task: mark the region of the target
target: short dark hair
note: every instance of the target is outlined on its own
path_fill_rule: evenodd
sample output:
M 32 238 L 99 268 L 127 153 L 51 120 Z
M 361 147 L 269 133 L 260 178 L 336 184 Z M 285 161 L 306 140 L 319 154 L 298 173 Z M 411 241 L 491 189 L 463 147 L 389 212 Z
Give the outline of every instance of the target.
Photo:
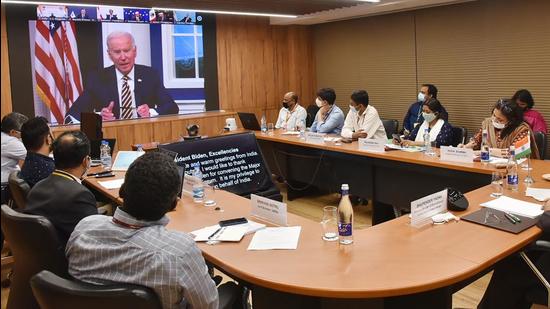
M 355 103 L 364 105 L 366 108 L 369 104 L 369 98 L 368 94 L 366 90 L 356 90 L 358 91 L 354 91 L 351 95 L 351 98 Z
M 501 132 L 501 138 L 505 137 L 512 133 L 523 121 L 523 111 L 515 102 L 510 99 L 499 99 L 495 105 L 493 111 L 496 109 L 500 111 L 508 120 L 508 124 L 506 126 Z
M 21 128 L 21 133 L 22 141 L 25 147 L 29 151 L 36 151 L 40 149 L 43 145 L 46 137 L 50 134 L 50 130 L 48 124 L 47 119 L 41 116 L 32 118 L 23 124 Z
M 333 105 L 336 99 L 336 95 L 334 89 L 330 88 L 322 88 L 318 90 L 316 95 L 323 100 L 327 101 L 330 105 Z
M 28 117 L 22 114 L 15 112 L 13 112 L 6 115 L 2 118 L 1 125 L 1 131 L 7 134 L 12 130 L 19 131 L 21 131 L 21 128 L 24 123 L 28 120 Z
M 533 108 L 533 107 L 535 103 L 533 98 L 530 92 L 526 89 L 521 89 L 516 92 L 512 98 L 512 101 L 516 103 L 519 101 L 526 103 L 528 108 L 529 109 Z
M 84 133 L 80 131 L 68 131 L 61 134 L 52 144 L 54 159 L 56 168 L 60 169 L 73 168 L 78 167 L 86 157 L 90 155 L 90 141 Z
M 428 94 L 432 96 L 432 98 L 437 98 L 437 96 L 438 90 L 436 86 L 432 84 L 422 84 L 421 87 L 427 87 L 428 89 Z
M 167 212 L 173 210 L 176 204 L 177 198 L 181 184 L 181 179 L 174 161 L 169 155 L 159 152 L 149 152 L 136 159 L 130 166 L 126 172 L 125 179 L 120 191 L 120 195 L 123 199 L 123 210 L 139 220 L 154 221 L 161 219 Z
M 435 98 L 431 98 L 431 99 L 424 103 L 423 105 L 426 105 L 433 113 L 437 115 L 437 118 L 442 118 L 443 114 L 443 107 L 440 102 Z

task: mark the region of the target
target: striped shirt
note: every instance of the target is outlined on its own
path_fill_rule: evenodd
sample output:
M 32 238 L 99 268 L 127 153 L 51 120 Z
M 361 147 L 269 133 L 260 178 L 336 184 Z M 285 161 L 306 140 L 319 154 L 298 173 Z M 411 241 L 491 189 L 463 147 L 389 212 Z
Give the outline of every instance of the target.
M 158 296 L 164 308 L 218 308 L 218 293 L 214 282 L 210 277 L 203 257 L 191 236 L 185 233 L 174 231 L 168 231 L 165 227 L 169 219 L 165 216 L 157 221 L 139 221 L 118 207 L 113 217 L 97 215 L 87 217 L 79 222 L 67 243 L 66 252 L 69 263 L 69 273 L 77 279 L 91 283 L 100 284 L 110 282 L 117 282 L 137 284 L 152 288 Z

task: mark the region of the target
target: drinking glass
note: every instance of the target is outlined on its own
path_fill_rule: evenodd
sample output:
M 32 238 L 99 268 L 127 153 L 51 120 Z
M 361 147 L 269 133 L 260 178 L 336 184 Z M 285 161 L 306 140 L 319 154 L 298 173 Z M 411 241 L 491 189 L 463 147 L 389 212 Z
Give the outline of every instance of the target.
M 297 121 L 296 126 L 296 130 L 300 132 L 299 136 L 300 138 L 300 139 L 304 140 L 305 138 L 306 125 L 304 121 Z
M 504 177 L 503 173 L 499 171 L 496 171 L 492 173 L 492 180 L 491 185 L 493 189 L 493 192 L 489 195 L 492 197 L 497 198 L 503 195 L 503 185 Z
M 334 241 L 338 240 L 338 229 L 337 225 L 338 215 L 337 207 L 333 206 L 327 206 L 323 208 L 323 218 L 321 222 L 323 233 L 322 238 L 326 241 Z
M 274 135 L 274 124 L 272 123 L 268 123 L 267 127 L 268 129 L 268 135 Z
M 203 205 L 207 207 L 217 206 L 216 205 L 215 197 L 216 189 L 216 185 L 215 180 L 211 179 L 213 180 L 205 180 L 204 183 L 204 198 Z

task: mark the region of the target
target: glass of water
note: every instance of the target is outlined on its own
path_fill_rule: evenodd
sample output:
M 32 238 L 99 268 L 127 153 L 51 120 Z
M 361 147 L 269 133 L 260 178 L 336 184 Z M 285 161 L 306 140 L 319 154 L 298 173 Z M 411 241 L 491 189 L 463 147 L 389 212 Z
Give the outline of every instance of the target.
M 338 212 L 337 207 L 333 206 L 327 206 L 323 208 L 323 218 L 321 222 L 322 227 L 323 231 L 323 235 L 322 238 L 326 241 L 334 241 L 338 240 L 338 226 L 337 228 Z
M 492 180 L 491 185 L 493 189 L 493 191 L 490 196 L 496 198 L 502 196 L 503 192 L 503 187 L 504 177 L 503 172 L 497 171 L 496 171 L 492 173 Z
M 268 135 L 274 135 L 274 124 L 272 123 L 268 123 L 267 127 L 268 129 Z
M 205 180 L 204 183 L 204 196 L 203 205 L 207 207 L 216 206 L 215 196 L 216 190 L 216 185 L 215 180 L 211 179 L 213 180 Z

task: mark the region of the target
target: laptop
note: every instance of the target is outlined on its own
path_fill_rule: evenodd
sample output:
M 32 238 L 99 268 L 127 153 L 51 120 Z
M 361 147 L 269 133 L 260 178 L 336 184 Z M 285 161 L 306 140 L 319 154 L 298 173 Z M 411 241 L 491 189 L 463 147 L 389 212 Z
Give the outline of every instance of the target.
M 260 131 L 261 129 L 260 124 L 259 124 L 255 114 L 253 113 L 246 113 L 238 112 L 238 115 L 242 124 L 245 129 L 249 130 Z
M 176 164 L 178 168 L 178 172 L 181 179 L 181 183 L 182 185 L 179 190 L 178 196 L 181 198 L 182 198 L 183 188 L 183 183 L 185 175 L 185 167 L 176 163 Z M 173 151 L 160 147 L 158 148 L 159 152 L 164 153 L 168 155 L 175 161 L 176 158 L 178 154 L 177 152 Z
M 144 154 L 146 153 L 144 152 L 132 151 L 118 151 L 115 159 L 111 169 L 113 171 L 127 171 L 127 170 L 132 163 L 139 157 Z

